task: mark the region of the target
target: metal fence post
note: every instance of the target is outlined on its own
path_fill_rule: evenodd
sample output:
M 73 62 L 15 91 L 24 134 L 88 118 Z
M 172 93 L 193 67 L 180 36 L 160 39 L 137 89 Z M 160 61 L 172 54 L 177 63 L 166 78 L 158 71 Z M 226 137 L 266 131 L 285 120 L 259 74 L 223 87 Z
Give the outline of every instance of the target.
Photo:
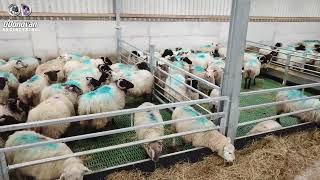
M 1 152 L 3 153 L 0 153 L 0 179 L 3 180 L 9 180 L 8 168 L 7 165 L 5 157 L 5 153 Z
M 120 56 L 121 50 L 121 28 L 120 23 L 121 19 L 120 15 L 121 11 L 121 1 L 119 0 L 115 0 L 113 1 L 114 5 L 114 11 L 116 18 L 116 51 L 117 61 L 120 62 L 121 62 L 121 54 Z
M 155 45 L 153 45 L 151 44 L 149 48 L 150 53 L 150 57 L 149 61 L 151 73 L 154 75 L 155 70 L 156 66 L 156 61 L 154 57 L 155 49 Z
M 223 105 L 223 111 L 225 114 L 226 115 L 222 118 L 221 118 L 219 123 L 220 125 L 220 132 L 225 135 L 228 135 L 226 134 L 227 132 L 227 124 L 229 109 L 229 100 L 225 100 L 221 102 L 224 102 L 219 104 L 221 105 L 219 106 Z M 220 110 L 219 111 L 220 113 Z
M 287 82 L 289 68 L 291 56 L 289 53 L 287 56 L 285 67 L 284 77 L 283 80 L 282 85 L 285 86 Z
M 222 96 L 226 96 L 230 97 L 227 127 L 227 134 L 231 139 L 233 143 L 235 139 L 238 123 L 240 113 L 239 110 L 239 97 L 241 86 L 241 74 L 242 60 L 246 43 L 247 28 L 248 26 L 250 7 L 250 0 L 233 0 L 232 3 L 231 19 L 230 24 L 227 51 L 227 61 L 224 75 L 223 80 L 222 92 Z

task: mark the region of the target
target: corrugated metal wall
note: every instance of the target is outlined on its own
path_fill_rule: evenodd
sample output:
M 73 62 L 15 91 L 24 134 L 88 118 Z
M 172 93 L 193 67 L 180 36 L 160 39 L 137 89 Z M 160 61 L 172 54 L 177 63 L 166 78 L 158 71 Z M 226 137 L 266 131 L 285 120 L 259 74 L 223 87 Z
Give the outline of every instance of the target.
M 126 14 L 143 14 L 166 15 L 229 15 L 231 7 L 231 0 L 117 0 L 122 2 L 122 12 Z M 10 3 L 18 3 L 16 4 L 25 3 L 31 5 L 33 12 L 56 13 L 91 13 L 89 14 L 109 13 L 113 13 L 113 0 L 0 0 L 0 11 L 7 11 Z M 320 0 L 252 0 L 251 11 L 251 16 L 287 17 L 320 17 Z

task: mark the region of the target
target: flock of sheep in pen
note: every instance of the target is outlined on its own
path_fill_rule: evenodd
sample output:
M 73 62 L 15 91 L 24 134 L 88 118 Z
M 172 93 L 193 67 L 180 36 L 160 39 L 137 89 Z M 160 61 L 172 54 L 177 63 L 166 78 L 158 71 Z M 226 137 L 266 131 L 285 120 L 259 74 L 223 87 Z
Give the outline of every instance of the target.
M 77 115 L 82 115 L 113 111 L 125 108 L 126 96 L 145 97 L 146 101 L 150 101 L 154 83 L 162 87 L 165 96 L 172 101 L 182 101 L 187 99 L 200 99 L 199 94 L 193 89 L 198 89 L 214 98 L 220 95 L 219 91 L 188 76 L 178 69 L 182 69 L 219 86 L 220 87 L 225 65 L 226 49 L 217 45 L 202 46 L 199 51 L 178 48 L 174 50 L 168 49 L 155 53 L 155 57 L 160 59 L 153 75 L 150 71 L 150 67 L 146 61 L 148 57 L 140 52 L 132 51 L 128 58 L 128 62 L 136 61 L 135 64 L 112 63 L 109 58 L 103 57 L 96 59 L 73 53 L 60 56 L 55 59 L 41 63 L 41 59 L 29 57 L 12 57 L 7 60 L 0 60 L 0 91 L 1 125 L 5 125 L 24 122 L 31 122 L 69 117 Z M 90 171 L 79 158 L 74 158 L 18 169 L 16 172 L 17 176 L 31 176 L 37 179 L 51 179 L 58 178 L 68 180 L 74 180 L 81 179 L 86 172 Z M 10 147 L 39 142 L 60 138 L 71 125 L 68 123 L 13 132 L 7 139 L 4 147 Z M 207 147 L 216 152 L 228 162 L 233 162 L 235 158 L 234 154 L 235 150 L 229 139 L 216 130 L 183 136 L 184 141 L 190 143 L 196 147 Z M 19 163 L 73 153 L 65 143 L 53 143 L 45 145 L 6 153 L 8 164 Z M 277 43 L 268 50 L 262 49 L 259 54 L 245 53 L 243 60 L 243 76 L 245 80 L 245 88 L 250 88 L 252 79 L 255 85 L 255 77 L 259 75 L 261 66 L 268 63 L 273 58 L 277 58 L 281 44 Z M 174 123 L 171 127 L 173 132 L 181 132 L 205 128 L 211 128 L 216 126 L 205 117 L 193 119 L 195 120 Z M 315 99 L 286 103 L 278 107 L 278 113 L 296 111 L 300 109 L 320 106 L 319 100 Z M 159 111 L 134 113 L 134 126 L 162 122 L 163 120 Z M 154 138 L 164 135 L 164 126 L 159 126 L 135 130 L 138 140 Z M 191 106 L 176 107 L 172 114 L 172 119 L 176 119 L 201 116 L 201 114 Z M 146 152 L 153 161 L 157 161 L 161 153 L 163 145 L 161 140 L 142 145 Z M 89 121 L 80 121 L 79 126 L 85 128 L 93 128 L 102 131 L 112 119 L 100 118 Z M 255 126 L 249 133 L 255 133 L 281 127 L 279 123 L 272 121 L 265 121 Z M 295 115 L 302 121 L 309 121 L 320 122 L 320 110 Z M 277 100 L 282 100 L 300 98 L 304 96 L 300 91 L 292 90 L 278 93 Z M 209 107 L 213 113 L 219 109 L 219 102 L 212 102 Z M 149 102 L 145 102 L 138 107 L 154 106 Z M 315 51 L 319 51 L 319 45 L 315 45 Z M 303 45 L 295 47 L 298 51 Z M 167 76 L 164 71 L 172 76 Z M 193 88 L 187 88 L 186 84 Z

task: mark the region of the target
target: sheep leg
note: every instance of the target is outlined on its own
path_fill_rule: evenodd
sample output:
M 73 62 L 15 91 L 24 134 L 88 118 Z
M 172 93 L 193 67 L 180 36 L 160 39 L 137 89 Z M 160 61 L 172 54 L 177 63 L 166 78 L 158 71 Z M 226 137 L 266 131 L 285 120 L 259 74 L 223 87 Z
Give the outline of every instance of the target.
M 251 83 L 252 78 L 249 78 L 248 85 L 248 89 L 250 89 Z
M 244 89 L 247 89 L 247 80 L 249 79 L 245 78 L 245 82 Z
M 253 84 L 255 87 L 256 83 L 256 78 L 254 78 L 253 80 Z
M 276 123 L 277 121 L 280 125 L 281 124 L 279 116 L 277 119 L 276 117 Z M 277 113 L 275 114 L 279 115 L 283 112 L 277 111 Z

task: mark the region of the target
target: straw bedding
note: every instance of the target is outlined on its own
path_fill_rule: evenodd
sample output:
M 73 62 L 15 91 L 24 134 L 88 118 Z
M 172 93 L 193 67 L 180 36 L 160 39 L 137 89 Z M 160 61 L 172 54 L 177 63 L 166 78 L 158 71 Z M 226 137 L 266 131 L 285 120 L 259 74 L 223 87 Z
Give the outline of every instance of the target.
M 217 179 L 221 180 L 238 179 L 259 179 L 263 180 L 286 179 L 292 179 L 296 176 L 304 173 L 305 169 L 309 167 L 314 168 L 314 161 L 320 160 L 320 130 L 316 130 L 311 132 L 295 133 L 297 134 L 281 137 L 269 136 L 259 141 L 255 142 L 246 148 L 236 152 L 236 161 L 232 166 L 224 167 L 223 160 L 215 155 L 208 156 L 203 161 L 191 164 L 189 163 L 183 163 L 177 164 L 168 169 L 157 169 L 154 173 L 147 174 L 140 171 L 124 171 L 115 173 L 108 176 L 108 179 L 123 179 L 127 180 L 138 179 L 202 179 Z M 320 179 L 320 171 L 316 176 Z

